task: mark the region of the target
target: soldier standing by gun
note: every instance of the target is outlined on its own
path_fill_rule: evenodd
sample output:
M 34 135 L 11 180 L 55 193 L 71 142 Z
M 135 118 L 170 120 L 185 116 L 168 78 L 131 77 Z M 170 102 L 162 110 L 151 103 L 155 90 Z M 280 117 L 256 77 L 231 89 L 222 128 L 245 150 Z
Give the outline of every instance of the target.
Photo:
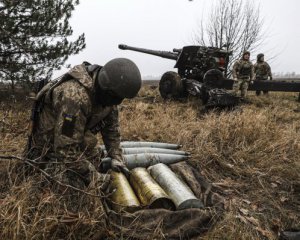
M 122 58 L 118 58 L 110 61 L 102 67 L 98 65 L 92 65 L 86 62 L 73 68 L 59 80 L 50 82 L 43 87 L 36 96 L 36 105 L 39 106 L 39 114 L 34 120 L 34 126 L 29 143 L 30 149 L 27 149 L 27 157 L 37 162 L 38 166 L 42 168 L 49 174 L 53 176 L 62 182 L 81 189 L 90 184 L 93 179 L 99 183 L 104 182 L 103 176 L 97 172 L 96 168 L 99 163 L 101 155 L 99 151 L 96 147 L 97 141 L 96 134 L 100 132 L 108 153 L 108 156 L 112 158 L 112 170 L 122 172 L 126 174 L 128 170 L 124 164 L 122 154 L 120 147 L 120 137 L 117 105 L 121 103 L 124 98 L 133 98 L 138 92 L 141 86 L 141 76 L 139 70 L 135 64 L 128 59 Z
M 270 81 L 271 79 L 272 81 L 272 74 L 271 69 L 269 65 L 265 60 L 264 62 L 264 55 L 265 54 L 261 53 L 257 55 L 257 61 L 254 65 L 255 79 L 255 81 L 264 81 L 268 80 L 268 76 Z M 259 96 L 261 92 L 262 91 L 258 91 L 260 90 L 256 91 L 256 95 Z M 268 91 L 263 91 L 263 94 L 268 94 Z
M 234 94 L 238 95 L 239 90 L 241 90 L 241 97 L 243 97 L 243 98 L 247 96 L 247 91 L 249 84 L 253 82 L 254 74 L 254 70 L 252 62 L 249 60 L 250 56 L 250 52 L 246 50 L 243 54 L 241 59 L 236 61 L 233 66 L 232 73 L 234 82 L 233 86 L 233 90 Z

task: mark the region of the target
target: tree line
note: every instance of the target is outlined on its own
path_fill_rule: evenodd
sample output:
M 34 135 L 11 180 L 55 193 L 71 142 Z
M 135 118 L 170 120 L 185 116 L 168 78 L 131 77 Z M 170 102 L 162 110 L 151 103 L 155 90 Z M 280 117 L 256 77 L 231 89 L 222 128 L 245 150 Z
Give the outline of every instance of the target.
M 64 64 L 70 55 L 77 54 L 86 47 L 84 33 L 71 42 L 68 38 L 73 34 L 73 30 L 69 23 L 70 18 L 75 6 L 79 4 L 79 0 L 0 0 L 0 20 L 1 24 L 0 33 L 0 80 L 10 81 L 13 89 L 16 82 L 21 83 L 28 83 L 34 80 L 51 77 L 53 70 L 58 69 Z

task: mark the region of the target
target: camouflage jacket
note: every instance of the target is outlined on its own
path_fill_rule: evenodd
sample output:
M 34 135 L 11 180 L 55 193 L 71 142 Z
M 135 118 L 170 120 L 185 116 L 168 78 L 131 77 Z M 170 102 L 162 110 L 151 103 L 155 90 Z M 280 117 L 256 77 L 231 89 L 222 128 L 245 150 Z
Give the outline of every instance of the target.
M 242 79 L 246 79 L 253 80 L 254 76 L 254 70 L 253 65 L 251 61 L 248 61 L 241 59 L 239 60 L 238 60 L 234 63 L 232 71 L 233 78 Z
M 257 79 L 261 79 L 265 80 L 269 78 L 268 77 L 272 78 L 271 68 L 270 67 L 268 63 L 264 61 L 265 62 L 259 62 L 255 63 L 254 67 L 255 77 Z
M 117 159 L 121 160 L 122 156 L 120 146 L 120 137 L 117 106 L 109 107 L 104 107 L 94 103 L 94 85 L 93 80 L 88 74 L 84 65 L 76 66 L 68 72 L 70 79 L 50 87 L 46 85 L 41 91 L 44 95 L 44 105 L 35 129 L 33 137 L 33 146 L 38 149 L 47 149 L 46 155 L 50 158 L 55 158 L 58 160 L 71 162 L 80 159 L 84 158 L 88 160 L 99 157 L 99 152 L 96 146 L 97 142 L 96 133 L 101 132 L 102 138 L 108 152 L 108 156 Z

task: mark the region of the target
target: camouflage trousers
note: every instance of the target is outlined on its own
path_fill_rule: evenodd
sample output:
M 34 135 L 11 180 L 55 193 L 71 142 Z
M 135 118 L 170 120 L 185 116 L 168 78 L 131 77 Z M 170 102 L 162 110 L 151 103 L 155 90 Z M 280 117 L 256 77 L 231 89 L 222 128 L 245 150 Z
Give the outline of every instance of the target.
M 35 179 L 36 186 L 40 189 L 49 190 L 57 196 L 68 211 L 76 212 L 83 211 L 88 208 L 89 205 L 93 204 L 91 197 L 88 193 L 95 195 L 102 196 L 109 184 L 110 178 L 110 174 L 102 174 L 98 172 L 92 160 L 85 157 L 81 157 L 74 161 L 56 156 L 55 152 L 49 151 L 44 152 L 39 148 L 32 148 L 24 157 L 29 160 L 32 165 L 25 164 L 24 162 L 17 172 L 23 171 L 25 179 L 29 177 Z
M 249 85 L 249 81 L 250 83 L 249 79 L 238 79 L 238 80 L 234 82 L 233 87 L 233 93 L 236 95 L 238 95 L 240 89 L 241 93 L 241 97 L 245 97 L 247 96 L 247 92 Z
M 38 169 L 40 169 L 47 173 L 53 180 L 59 182 L 63 184 L 72 186 L 79 189 L 91 188 L 95 188 L 100 189 L 105 188 L 107 183 L 107 175 L 99 173 L 97 170 L 98 165 L 100 165 L 100 156 L 98 157 L 94 156 L 90 159 L 86 159 L 86 157 L 83 157 L 77 160 L 69 162 L 62 158 L 58 158 L 54 152 L 48 151 L 44 154 L 40 148 L 32 148 L 26 157 L 36 164 L 36 169 L 33 169 L 26 166 L 27 170 L 27 175 L 31 175 L 39 171 L 35 170 Z
M 48 163 L 44 171 L 48 173 L 52 177 L 52 181 L 50 181 L 50 185 L 46 183 L 46 187 L 48 185 L 53 193 L 60 196 L 61 202 L 63 202 L 67 210 L 73 212 L 78 212 L 83 211 L 93 204 L 93 202 L 88 194 L 92 194 L 101 196 L 108 186 L 110 178 L 110 174 L 102 174 L 97 171 L 93 164 L 86 160 L 83 159 L 78 161 L 67 163 L 56 162 Z
M 268 78 L 256 78 L 255 81 L 268 81 Z M 261 93 L 261 91 L 259 90 L 258 91 L 257 89 L 256 94 L 258 97 Z M 266 94 L 268 94 L 268 91 L 263 91 L 264 96 Z

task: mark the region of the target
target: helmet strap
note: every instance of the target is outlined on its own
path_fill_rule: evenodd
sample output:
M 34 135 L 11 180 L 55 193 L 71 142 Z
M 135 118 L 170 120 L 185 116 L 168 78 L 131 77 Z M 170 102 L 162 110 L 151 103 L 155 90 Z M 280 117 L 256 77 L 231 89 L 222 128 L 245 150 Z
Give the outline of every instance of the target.
M 95 80 L 95 95 L 94 99 L 95 104 L 98 104 L 104 106 L 108 106 L 119 105 L 123 100 L 124 99 L 117 97 L 119 96 L 114 96 L 114 94 L 108 90 L 103 90 Z

